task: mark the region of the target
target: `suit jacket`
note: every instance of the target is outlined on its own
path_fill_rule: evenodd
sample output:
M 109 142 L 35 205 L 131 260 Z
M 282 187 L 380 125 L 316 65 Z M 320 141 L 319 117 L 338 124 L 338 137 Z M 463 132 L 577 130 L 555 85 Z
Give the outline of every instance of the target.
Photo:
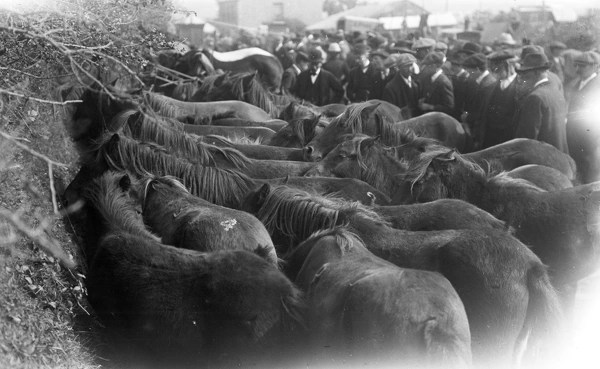
M 420 93 L 420 97 L 423 98 L 425 103 L 430 104 L 434 106 L 434 111 L 442 112 L 452 116 L 454 112 L 454 98 L 452 82 L 442 73 L 432 83 L 429 77 L 421 79 L 422 83 Z
M 418 115 L 418 107 L 419 87 L 417 83 L 413 80 L 410 87 L 405 81 L 401 74 L 397 73 L 390 82 L 387 83 L 383 93 L 382 100 L 395 105 L 402 109 L 407 108 L 411 118 Z
M 512 116 L 517 109 L 518 97 L 518 89 L 516 76 L 511 83 L 502 91 L 500 87 L 501 81 L 496 81 L 489 93 L 485 97 L 485 101 L 481 115 L 480 124 L 476 125 L 474 133 L 474 139 L 481 144 L 480 149 L 484 149 L 513 139 L 514 131 Z
M 452 74 L 447 75 L 450 79 L 452 83 L 453 88 L 454 100 L 454 114 L 451 115 L 456 119 L 460 121 L 462 112 L 464 111 L 467 92 L 468 90 L 468 73 L 465 72 L 460 75 L 461 76 Z
M 300 73 L 297 78 L 296 83 L 292 88 L 291 92 L 298 97 L 318 106 L 322 106 L 334 103 L 340 103 L 344 95 L 344 90 L 341 84 L 333 74 L 321 68 L 318 76 L 314 84 L 312 83 L 310 70 L 307 70 Z
M 296 82 L 297 77 L 299 73 L 297 69 L 293 66 L 291 66 L 285 70 L 282 76 L 281 84 L 281 88 L 282 92 L 290 92 L 295 84 Z
M 559 60 L 555 60 L 553 57 L 549 58 L 550 64 L 550 68 L 549 70 L 558 76 L 562 84 L 563 82 L 564 84 L 564 68 L 565 62 L 564 57 L 561 56 L 557 58 Z
M 348 83 L 346 87 L 347 96 L 351 102 L 359 102 L 366 101 L 373 98 L 370 95 L 373 87 L 375 74 L 377 72 L 371 62 L 363 74 L 363 68 L 359 65 L 350 70 L 347 79 Z
M 473 133 L 477 125 L 480 124 L 482 114 L 486 99 L 491 94 L 492 90 L 496 85 L 496 78 L 490 74 L 488 74 L 483 78 L 479 84 L 473 78 L 469 78 L 467 85 L 463 111 L 468 114 L 465 122 L 471 130 Z
M 349 73 L 349 68 L 345 61 L 338 59 L 329 60 L 321 67 L 330 72 L 331 72 L 343 85 Z
M 548 143 L 556 147 L 564 153 L 569 153 L 567 144 L 566 131 L 566 104 L 563 95 L 550 82 L 546 81 L 520 96 L 513 121 L 515 129 L 514 138 L 525 138 L 534 139 Z

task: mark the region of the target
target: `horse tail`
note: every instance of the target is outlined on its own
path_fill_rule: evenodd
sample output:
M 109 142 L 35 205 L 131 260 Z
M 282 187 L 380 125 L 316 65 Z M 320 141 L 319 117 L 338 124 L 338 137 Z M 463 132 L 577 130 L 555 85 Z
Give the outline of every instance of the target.
M 434 317 L 425 322 L 423 330 L 423 337 L 425 346 L 425 350 L 428 361 L 432 368 L 440 366 L 446 368 L 467 368 L 471 367 L 471 351 L 470 344 L 456 335 L 452 334 Z
M 548 275 L 546 266 L 538 262 L 532 265 L 527 274 L 527 286 L 529 294 L 529 301 L 526 313 L 525 321 L 517 339 L 513 352 L 513 361 L 515 365 L 519 365 L 524 358 L 525 353 L 528 361 L 532 359 L 536 361 L 543 357 L 548 357 L 546 354 L 551 352 L 550 344 L 556 341 L 558 331 L 560 330 L 562 319 L 562 310 L 558 294 L 552 285 Z

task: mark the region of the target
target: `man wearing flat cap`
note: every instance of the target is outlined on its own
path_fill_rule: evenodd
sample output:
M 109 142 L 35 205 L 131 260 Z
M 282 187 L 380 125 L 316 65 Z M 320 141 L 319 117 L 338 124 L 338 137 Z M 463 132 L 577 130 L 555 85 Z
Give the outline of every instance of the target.
M 442 67 L 445 57 L 442 53 L 436 52 L 431 52 L 423 59 L 422 63 L 421 72 L 419 77 L 420 89 L 420 97 L 418 103 L 419 109 L 424 113 L 435 111 L 442 112 L 452 116 L 454 110 L 454 102 L 453 87 L 448 77 L 443 74 Z
M 575 58 L 574 63 L 578 79 L 575 85 L 575 91 L 571 99 L 568 110 L 567 136 L 570 154 L 575 161 L 583 183 L 587 183 L 600 180 L 600 125 L 598 125 L 598 105 L 600 105 L 600 77 L 598 77 L 598 70 L 600 63 L 600 55 L 593 51 L 587 51 Z
M 517 87 L 515 66 L 514 65 L 516 58 L 512 50 L 507 49 L 492 53 L 488 56 L 490 73 L 497 79 L 485 101 L 481 117 L 480 123 L 476 128 L 474 134 L 476 142 L 481 142 L 480 149 L 484 149 L 513 139 L 513 130 L 511 118 L 517 107 Z
M 299 51 L 296 55 L 294 64 L 290 67 L 285 70 L 282 76 L 281 87 L 281 92 L 285 94 L 289 94 L 296 82 L 298 75 L 303 71 L 308 69 L 309 63 L 309 57 L 305 52 Z
M 315 105 L 320 106 L 341 102 L 344 94 L 344 90 L 340 82 L 336 79 L 334 75 L 327 71 L 321 68 L 323 60 L 320 50 L 316 49 L 312 49 L 308 51 L 309 63 L 309 68 L 298 75 L 296 84 L 292 87 L 291 91 L 294 95 Z
M 413 55 L 409 54 L 400 54 L 395 56 L 395 65 L 398 71 L 392 80 L 386 84 L 383 95 L 381 99 L 397 106 L 402 110 L 404 118 L 407 119 L 418 116 L 418 103 L 419 91 L 418 86 L 412 77 L 412 72 L 417 61 Z
M 463 112 L 461 115 L 461 121 L 467 125 L 471 137 L 477 148 L 481 146 L 481 142 L 477 141 L 479 136 L 476 132 L 480 130 L 481 115 L 483 114 L 483 106 L 487 98 L 496 82 L 496 78 L 488 71 L 488 61 L 486 56 L 481 53 L 477 53 L 470 56 L 463 61 L 463 67 L 470 74 L 467 83 Z
M 421 61 L 432 51 L 436 44 L 436 41 L 430 38 L 420 38 L 412 45 L 412 49 L 415 50 L 415 55 L 418 61 Z
M 519 87 L 518 105 L 513 119 L 514 133 L 514 138 L 529 138 L 549 143 L 565 153 L 569 154 L 566 136 L 566 102 L 561 92 L 548 81 L 548 70 L 550 66 L 547 56 L 542 52 L 533 52 L 526 56 L 517 70 L 517 80 Z
M 548 48 L 550 53 L 550 65 L 551 63 L 550 71 L 556 74 L 559 78 L 562 84 L 564 82 L 564 71 L 565 61 L 562 55 L 567 46 L 563 43 L 558 41 L 554 41 L 549 44 Z

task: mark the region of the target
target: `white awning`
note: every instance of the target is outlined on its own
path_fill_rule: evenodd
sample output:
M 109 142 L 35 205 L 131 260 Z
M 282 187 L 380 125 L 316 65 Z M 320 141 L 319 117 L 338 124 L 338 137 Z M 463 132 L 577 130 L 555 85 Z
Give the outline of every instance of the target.
M 438 13 L 429 15 L 427 20 L 429 27 L 449 27 L 456 26 L 458 22 L 455 16 L 451 13 Z M 384 29 L 389 30 L 402 29 L 405 17 L 401 16 L 395 17 L 383 17 L 378 19 L 383 23 Z M 406 16 L 406 26 L 411 29 L 419 27 L 421 17 L 418 15 Z

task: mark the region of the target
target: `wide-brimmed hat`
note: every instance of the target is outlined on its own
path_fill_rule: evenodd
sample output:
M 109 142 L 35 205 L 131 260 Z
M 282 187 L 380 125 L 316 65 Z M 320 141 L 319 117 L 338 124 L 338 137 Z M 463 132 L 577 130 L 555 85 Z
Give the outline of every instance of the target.
M 457 53 L 462 53 L 470 55 L 478 53 L 481 53 L 482 49 L 482 48 L 479 44 L 472 42 L 466 42 L 461 48 L 455 51 Z
M 323 56 L 320 50 L 313 48 L 314 49 L 310 49 L 308 52 L 309 61 L 313 62 L 322 62 L 323 60 Z
M 463 67 L 472 68 L 485 68 L 487 65 L 487 59 L 485 55 L 481 53 L 479 53 L 471 55 L 464 60 L 462 64 Z
M 412 49 L 416 50 L 426 48 L 432 48 L 436 45 L 436 41 L 430 38 L 420 38 L 412 45 Z
M 545 54 L 545 52 L 542 46 L 531 44 L 532 45 L 527 45 L 523 47 L 519 58 L 522 62 L 526 57 L 528 55 L 534 53 L 540 53 Z
M 517 70 L 517 72 L 524 72 L 533 70 L 548 69 L 550 68 L 550 64 L 548 59 L 545 53 L 540 53 L 537 52 L 533 53 L 527 54 L 523 61 L 521 65 Z
M 592 65 L 596 64 L 596 65 L 600 64 L 600 55 L 597 53 L 593 51 L 587 51 L 582 53 L 574 59 L 574 64 L 587 65 Z
M 341 48 L 339 44 L 335 42 L 333 42 L 329 44 L 328 48 L 328 52 L 341 52 Z
M 295 59 L 297 63 L 302 62 L 308 62 L 310 61 L 309 54 L 308 56 L 305 52 L 299 51 L 297 51 L 297 54 Z
M 516 57 L 513 51 L 512 51 L 508 49 L 504 49 L 506 50 L 502 50 L 494 52 L 487 56 L 488 60 L 492 61 L 493 62 L 500 62 L 500 61 L 512 59 Z
M 416 52 L 408 48 L 401 46 L 395 46 L 390 49 L 390 50 L 392 54 L 402 54 L 406 53 L 414 55 L 415 53 Z
M 373 51 L 370 53 L 371 57 L 375 56 L 379 56 L 383 59 L 385 59 L 389 57 L 389 55 L 386 51 L 379 49 L 374 51 Z
M 444 54 L 440 52 L 436 52 L 435 51 L 428 53 L 425 57 L 422 62 L 423 65 L 435 65 L 440 66 L 444 64 L 445 58 Z

